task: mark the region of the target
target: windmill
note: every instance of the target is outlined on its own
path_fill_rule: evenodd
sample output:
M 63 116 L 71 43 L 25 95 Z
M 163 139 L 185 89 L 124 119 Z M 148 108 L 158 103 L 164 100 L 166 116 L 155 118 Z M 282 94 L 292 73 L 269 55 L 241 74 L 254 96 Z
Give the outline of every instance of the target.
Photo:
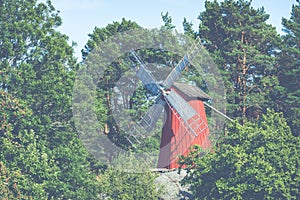
M 190 64 L 192 59 L 199 53 L 199 48 L 202 48 L 201 43 L 198 37 L 191 49 L 183 57 L 176 66 L 169 74 L 165 80 L 160 85 L 145 64 L 135 51 L 131 51 L 131 53 L 138 65 L 136 68 L 136 75 L 142 82 L 146 90 L 154 96 L 156 96 L 153 106 L 150 107 L 148 111 L 137 124 L 133 126 L 126 137 L 130 144 L 133 146 L 148 135 L 146 134 L 151 132 L 158 120 L 163 108 L 165 109 L 167 116 L 166 122 L 162 130 L 162 136 L 160 149 L 160 153 L 158 161 L 158 168 L 177 168 L 178 155 L 185 155 L 188 151 L 189 147 L 193 145 L 198 144 L 204 148 L 210 147 L 210 142 L 208 138 L 209 132 L 203 101 L 209 99 L 209 96 L 197 87 L 187 84 L 176 83 L 186 66 Z

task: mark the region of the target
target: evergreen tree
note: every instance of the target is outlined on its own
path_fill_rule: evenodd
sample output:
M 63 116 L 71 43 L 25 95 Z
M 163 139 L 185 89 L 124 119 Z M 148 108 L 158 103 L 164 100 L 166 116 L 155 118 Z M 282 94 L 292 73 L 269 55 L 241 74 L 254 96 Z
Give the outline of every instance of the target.
M 275 28 L 265 22 L 270 17 L 265 12 L 263 8 L 255 9 L 251 6 L 251 1 L 239 0 L 226 0 L 220 3 L 216 1 L 206 1 L 205 6 L 206 10 L 200 14 L 199 34 L 205 45 L 223 74 L 226 90 L 224 95 L 228 102 L 228 109 L 227 114 L 235 118 L 240 116 L 243 120 L 247 117 L 257 118 L 257 116 L 249 116 L 251 109 L 259 110 L 274 106 L 270 103 L 275 102 L 272 95 L 278 85 L 278 81 L 275 75 L 275 57 L 280 40 Z
M 161 13 L 162 21 L 163 19 L 164 25 L 161 27 L 168 30 L 171 30 L 175 28 L 175 27 L 172 23 L 172 18 L 169 14 L 168 12 L 164 13 Z
M 184 34 L 185 34 L 193 38 L 196 38 L 197 32 L 196 34 L 196 30 L 195 32 L 193 28 L 193 24 L 192 22 L 188 22 L 186 18 L 185 17 L 183 21 L 182 25 L 183 23 Z
M 299 80 L 300 72 L 300 52 L 299 48 L 300 42 L 300 1 L 297 0 L 297 3 L 292 7 L 292 11 L 290 19 L 282 18 L 282 23 L 286 34 L 283 37 L 282 35 L 283 41 L 282 51 L 280 55 L 280 61 L 279 76 L 280 84 L 284 87 L 285 91 L 282 97 L 283 107 L 282 111 L 283 111 L 288 123 L 292 130 L 293 134 L 299 136 L 300 134 L 299 129 L 300 131 L 300 78 Z

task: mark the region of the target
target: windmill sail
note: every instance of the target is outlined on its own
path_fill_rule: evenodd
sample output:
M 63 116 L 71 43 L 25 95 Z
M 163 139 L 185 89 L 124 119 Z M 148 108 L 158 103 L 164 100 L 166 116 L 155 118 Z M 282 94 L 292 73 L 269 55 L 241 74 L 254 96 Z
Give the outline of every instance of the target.
M 139 123 L 147 132 L 148 134 L 149 135 L 151 131 L 152 131 L 156 124 L 163 110 L 165 103 L 159 96 L 156 100 L 154 105 L 151 106 L 148 111 L 142 118 Z
M 131 146 L 135 147 L 137 145 L 135 144 L 139 144 L 141 143 L 140 140 L 145 138 L 144 133 L 143 135 L 144 130 L 139 126 L 137 124 L 133 124 L 128 135 L 124 137 L 127 139 Z
M 136 52 L 132 50 L 131 53 L 134 57 L 135 59 L 139 64 L 136 71 L 137 71 L 137 77 L 140 79 L 147 90 L 148 91 L 153 95 L 158 95 L 160 91 L 160 90 L 153 75 L 152 74 L 147 68 L 143 61 L 142 61 L 136 53 Z
M 174 68 L 168 76 L 166 80 L 164 81 L 163 85 L 167 87 L 168 88 L 170 88 L 173 84 L 175 81 L 176 80 L 179 78 L 181 73 L 184 69 L 189 63 L 189 60 L 187 55 L 185 55 L 175 68 Z
M 189 63 L 191 63 L 195 56 L 198 54 L 200 46 L 201 46 L 201 42 L 199 38 L 197 38 L 193 46 L 189 52 L 181 59 L 177 65 L 171 72 L 163 83 L 163 85 L 167 87 L 168 88 L 170 88 L 173 84 L 180 76 L 181 73 Z
M 153 95 L 159 95 L 156 99 L 154 103 L 149 109 L 147 113 L 142 117 L 140 121 L 129 130 L 129 136 L 125 136 L 132 146 L 135 146 L 133 141 L 135 141 L 140 144 L 141 143 L 139 140 L 146 137 L 147 135 L 148 137 L 155 126 L 163 110 L 165 103 L 160 97 L 161 96 L 161 92 L 159 87 L 156 82 L 156 80 L 152 74 L 151 71 L 149 71 L 144 63 L 136 53 L 136 52 L 132 50 L 131 53 L 139 65 L 136 70 L 137 77 L 141 80 L 143 84 L 147 91 L 151 93 Z
M 196 115 L 196 113 L 195 111 L 182 97 L 172 90 L 171 90 L 169 94 L 165 96 L 165 97 L 169 103 L 177 112 L 182 118 L 187 120 Z
M 141 119 L 141 120 L 130 129 L 129 134 L 130 135 L 126 136 L 127 140 L 129 141 L 132 146 L 136 146 L 135 145 L 133 141 L 135 141 L 139 144 L 141 143 L 139 139 L 143 139 L 150 135 L 152 130 L 153 130 L 159 118 L 162 113 L 165 103 L 159 96 L 156 100 L 154 105 L 151 106 L 148 111 Z
M 201 134 L 203 130 L 207 128 L 206 126 L 202 126 L 206 123 L 205 122 L 197 112 L 187 103 L 185 99 L 184 99 L 178 94 L 175 91 L 171 90 L 170 94 L 165 96 L 166 100 L 167 103 L 174 114 L 178 116 L 179 120 L 183 122 L 182 124 L 186 127 L 188 133 L 192 134 L 194 136 L 198 136 L 198 134 Z

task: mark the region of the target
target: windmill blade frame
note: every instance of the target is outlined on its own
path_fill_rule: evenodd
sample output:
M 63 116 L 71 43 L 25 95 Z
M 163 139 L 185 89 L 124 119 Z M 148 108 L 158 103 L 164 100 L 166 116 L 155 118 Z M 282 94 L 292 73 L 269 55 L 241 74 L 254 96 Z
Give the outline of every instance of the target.
M 192 61 L 199 52 L 200 50 L 198 49 L 203 47 L 202 46 L 201 41 L 199 37 L 197 37 L 192 47 L 188 52 L 187 54 L 183 56 L 183 57 L 176 66 L 169 74 L 163 83 L 163 85 L 167 88 L 171 88 L 171 87 L 176 80 L 180 77 L 181 73 L 189 63 L 190 65 Z
M 138 69 L 136 69 L 136 74 L 139 79 L 140 80 L 141 80 L 146 89 L 153 95 L 158 95 L 160 92 L 160 88 L 157 84 L 157 81 L 152 74 L 150 70 L 147 69 L 146 65 L 133 49 L 130 52 L 138 63 L 139 65 Z
M 136 74 L 139 79 L 140 80 L 141 80 L 145 88 L 153 95 L 158 96 L 155 100 L 153 105 L 149 108 L 148 112 L 144 115 L 138 123 L 134 125 L 133 126 L 129 131 L 129 135 L 126 136 L 127 139 L 132 146 L 135 146 L 133 140 L 137 141 L 137 143 L 141 144 L 140 140 L 138 139 L 143 139 L 150 135 L 151 132 L 155 126 L 163 110 L 165 103 L 162 99 L 161 96 L 161 90 L 157 83 L 156 79 L 155 79 L 150 70 L 147 69 L 146 65 L 133 49 L 130 52 L 133 56 L 139 65 L 138 69 L 136 70 Z
M 208 128 L 206 125 L 203 129 L 201 125 L 205 125 L 204 121 L 198 113 L 187 103 L 185 99 L 184 99 L 178 94 L 172 90 L 171 90 L 169 94 L 164 96 L 165 100 L 169 107 L 178 119 L 181 121 L 182 125 L 186 127 L 187 131 L 192 133 L 194 137 L 198 136 L 204 129 Z
M 142 144 L 141 143 L 140 139 L 144 139 L 150 136 L 150 135 L 156 124 L 164 109 L 165 103 L 166 102 L 162 100 L 160 96 L 156 99 L 156 100 L 154 104 L 150 107 L 148 111 L 141 119 L 138 123 L 133 125 L 133 127 L 129 130 L 129 134 L 126 137 L 129 142 L 132 146 L 136 146 L 135 145 L 132 141 L 133 138 L 138 144 Z
M 159 96 L 155 101 L 155 102 L 149 109 L 147 113 L 143 116 L 139 122 L 140 125 L 146 130 L 148 134 L 146 135 L 150 135 L 151 132 L 154 128 L 160 116 L 163 111 L 165 104 L 165 103 L 161 98 L 161 96 Z

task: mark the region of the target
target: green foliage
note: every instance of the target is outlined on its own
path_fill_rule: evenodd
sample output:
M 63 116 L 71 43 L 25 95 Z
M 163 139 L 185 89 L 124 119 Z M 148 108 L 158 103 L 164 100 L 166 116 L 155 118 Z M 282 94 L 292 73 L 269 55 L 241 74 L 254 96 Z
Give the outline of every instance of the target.
M 100 199 L 122 199 L 126 200 L 135 199 L 158 199 L 162 192 L 162 187 L 156 183 L 157 174 L 148 170 L 148 168 L 151 161 L 148 157 L 142 158 L 137 158 L 140 156 L 132 153 L 131 151 L 127 153 L 118 155 L 118 158 L 115 158 L 111 166 L 109 166 L 105 169 L 98 173 L 97 178 L 97 182 L 101 191 L 100 195 Z
M 5 166 L 4 163 L 0 162 L 0 198 L 4 200 L 15 199 L 33 199 L 28 197 L 27 197 L 22 194 L 21 194 L 18 183 L 23 177 L 24 180 L 24 176 L 22 177 L 22 175 L 18 172 L 11 173 Z
M 6 92 L 0 91 L 0 100 L 1 104 L 0 111 L 0 121 L 1 125 L 0 130 L 0 159 L 2 162 L 1 169 L 6 181 L 0 182 L 3 184 L 3 190 L 8 191 L 4 194 L 3 198 L 22 196 L 26 196 L 41 199 L 46 199 L 46 195 L 44 188 L 43 180 L 44 180 L 52 176 L 51 161 L 45 152 L 41 153 L 43 148 L 45 148 L 42 143 L 38 143 L 37 137 L 32 130 L 32 113 L 23 103 L 9 95 Z
M 119 57 L 116 61 L 109 63 L 101 77 L 88 77 L 92 74 L 87 74 L 85 80 L 95 81 L 95 79 L 100 79 L 97 82 L 96 94 L 88 94 L 91 98 L 94 95 L 96 95 L 97 99 L 95 103 L 96 107 L 91 109 L 95 109 L 100 126 L 105 133 L 110 133 L 109 135 L 110 139 L 119 145 L 123 146 L 124 140 L 119 137 L 120 132 L 119 132 L 112 115 L 113 89 L 118 81 L 129 67 L 129 66 L 119 62 L 123 60 Z M 83 61 L 84 66 L 81 67 L 81 69 L 85 68 L 86 69 L 94 67 L 94 63 L 88 63 L 93 60 L 97 60 L 98 63 L 105 62 L 106 57 L 103 54 L 102 57 L 97 57 L 99 53 L 92 53 L 99 51 L 99 45 L 105 41 L 109 38 L 119 33 L 135 29 L 142 29 L 137 23 L 123 19 L 121 22 L 114 22 L 110 24 L 103 28 L 96 27 L 93 32 L 94 33 L 88 34 L 90 38 L 82 51 Z M 116 50 L 110 54 L 112 55 L 106 55 L 109 57 L 119 53 L 120 49 L 118 47 L 114 47 L 108 46 L 100 48 L 105 48 L 105 50 L 111 51 L 111 49 Z M 124 100 L 124 104 L 120 106 L 126 107 L 128 105 L 129 94 L 121 94 Z M 81 93 L 86 90 L 77 90 Z M 100 66 L 100 68 L 95 70 L 102 70 Z
M 193 38 L 196 38 L 197 33 L 195 33 L 197 32 L 193 30 L 193 24 L 192 22 L 188 22 L 186 18 L 185 17 L 183 21 L 182 25 L 183 23 L 184 34 L 185 34 Z
M 300 182 L 299 159 L 299 151 L 300 139 L 293 136 L 285 120 L 282 115 L 269 110 L 267 114 L 262 116 L 262 120 L 258 123 L 251 123 L 247 122 L 243 127 L 237 124 L 231 126 L 229 130 L 228 136 L 224 137 L 211 152 L 200 158 L 201 149 L 197 146 L 192 149 L 188 156 L 183 158 L 181 163 L 186 165 L 188 174 L 184 179 L 182 183 L 190 185 L 190 189 L 196 199 L 297 199 L 300 194 L 299 186 Z
M 251 1 L 239 0 L 226 0 L 220 3 L 217 1 L 206 1 L 205 6 L 206 10 L 200 13 L 199 20 L 200 18 L 199 34 L 209 52 L 218 66 L 222 73 L 226 89 L 226 93 L 224 95 L 228 102 L 228 107 L 227 114 L 235 118 L 238 117 L 246 118 L 247 111 L 251 106 L 258 105 L 264 109 L 276 105 L 276 99 L 273 94 L 279 82 L 274 81 L 269 81 L 277 78 L 275 75 L 275 57 L 280 41 L 280 39 L 274 27 L 266 23 L 269 16 L 265 12 L 263 8 L 255 9 L 251 6 Z
M 120 199 L 124 200 L 139 199 L 145 199 L 154 200 L 158 199 L 160 192 L 155 184 L 155 180 L 156 176 L 153 172 L 135 173 L 130 173 L 109 168 L 104 174 L 99 175 L 98 180 L 102 188 L 102 198 L 106 197 L 109 199 Z
M 100 192 L 96 184 L 96 176 L 89 172 L 88 163 L 86 159 L 88 155 L 77 137 L 73 137 L 74 134 L 55 131 L 51 132 L 57 140 L 57 148 L 49 148 L 47 141 L 40 139 L 39 135 L 32 130 L 38 126 L 32 111 L 25 106 L 21 101 L 13 98 L 5 92 L 1 91 L 0 101 L 2 105 L 0 109 L 1 128 L 0 129 L 0 160 L 4 163 L 7 170 L 10 170 L 10 175 L 6 175 L 14 181 L 8 183 L 9 191 L 4 195 L 8 195 L 13 188 L 18 189 L 17 192 L 13 192 L 15 195 L 32 197 L 34 199 L 59 199 L 63 196 L 74 199 L 94 199 Z M 69 138 L 62 138 L 68 134 Z
M 61 20 L 57 12 L 48 0 L 47 4 L 39 3 L 35 0 L 27 1 L 23 0 L 9 1 L 0 1 L 0 19 L 1 23 L 0 50 L 0 79 L 2 107 L 4 111 L 1 116 L 1 135 L 0 139 L 1 145 L 1 152 L 0 156 L 7 169 L 13 172 L 20 172 L 22 177 L 18 183 L 21 194 L 38 199 L 95 199 L 99 192 L 94 174 L 90 173 L 88 158 L 89 156 L 81 143 L 73 126 L 71 107 L 74 77 L 77 66 L 76 61 L 73 56 L 73 47 L 68 45 L 68 37 L 55 30 L 61 24 Z M 19 100 L 23 102 L 20 108 L 15 105 Z M 3 94 L 5 90 L 9 95 Z
M 292 7 L 292 11 L 290 19 L 283 18 L 282 22 L 286 35 L 282 36 L 283 40 L 282 49 L 280 56 L 280 61 L 279 76 L 280 84 L 284 87 L 285 91 L 281 93 L 282 106 L 282 110 L 294 135 L 299 136 L 300 124 L 300 106 L 299 108 L 300 100 L 300 84 L 299 80 L 300 70 L 299 66 L 300 56 L 299 44 L 300 40 L 299 38 L 300 34 L 300 2 L 297 0 L 297 4 Z
M 134 29 L 138 28 L 142 28 L 135 22 L 133 22 L 124 18 L 123 18 L 121 22 L 114 22 L 110 24 L 109 24 L 104 28 L 95 27 L 95 30 L 94 28 L 93 33 L 89 34 L 89 38 L 90 38 L 82 51 L 82 55 L 84 61 L 90 53 L 95 49 L 97 48 L 97 44 L 106 40 L 110 37 L 118 33 Z
M 161 13 L 162 21 L 163 19 L 164 24 L 162 28 L 169 30 L 171 30 L 175 28 L 175 27 L 172 23 L 172 18 L 169 14 L 168 12 L 164 13 Z

